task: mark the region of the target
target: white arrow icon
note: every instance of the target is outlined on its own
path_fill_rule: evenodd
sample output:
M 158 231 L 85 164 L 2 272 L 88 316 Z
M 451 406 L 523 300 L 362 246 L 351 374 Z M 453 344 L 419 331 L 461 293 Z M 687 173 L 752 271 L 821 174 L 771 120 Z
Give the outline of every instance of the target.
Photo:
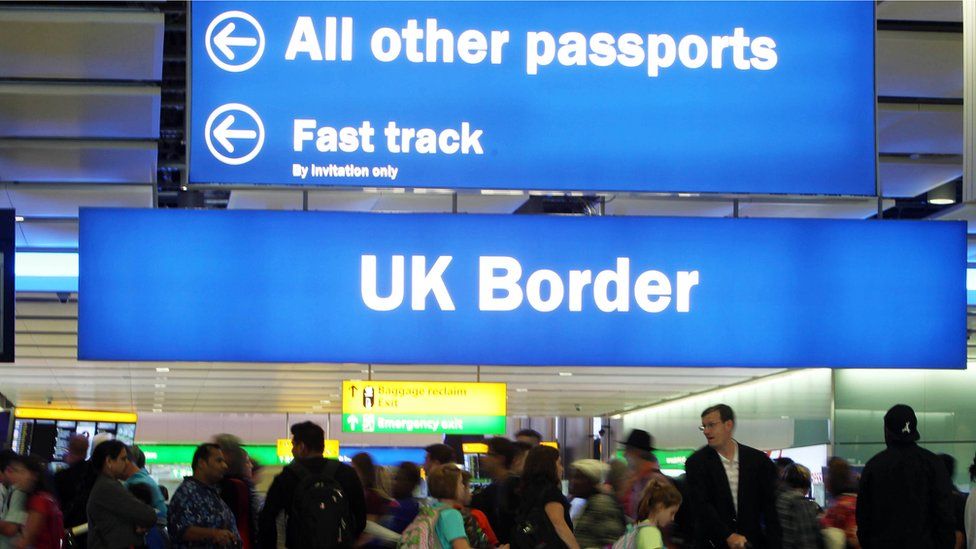
M 228 59 L 235 60 L 235 54 L 232 48 L 236 46 L 253 47 L 258 45 L 258 39 L 251 37 L 233 37 L 231 35 L 236 28 L 236 23 L 230 22 L 213 39 L 214 43 L 217 47 Z
M 235 10 L 222 13 L 212 20 L 205 33 L 205 47 L 209 56 L 216 66 L 228 72 L 243 72 L 253 67 L 262 57 L 265 47 L 265 38 L 262 27 L 254 17 L 247 13 Z M 248 50 L 235 52 L 234 48 L 240 47 L 253 48 L 251 56 L 247 57 Z M 238 36 L 232 35 L 238 30 Z
M 358 416 L 352 415 L 347 418 L 347 423 L 349 424 L 350 428 L 351 431 L 355 431 L 356 427 L 359 422 Z
M 234 115 L 228 115 L 213 131 L 213 135 L 217 140 L 228 152 L 233 153 L 235 149 L 231 139 L 255 139 L 257 136 L 257 132 L 253 130 L 234 130 L 230 129 L 236 119 Z
M 244 164 L 255 158 L 263 146 L 265 135 L 263 123 L 255 111 L 248 106 L 238 103 L 230 103 L 221 106 L 212 112 L 208 118 L 204 127 L 206 144 L 212 155 L 220 162 L 230 165 L 239 165 Z M 257 129 L 231 129 L 239 119 Z M 237 145 L 231 140 L 238 140 Z M 246 121 L 250 117 L 250 124 Z

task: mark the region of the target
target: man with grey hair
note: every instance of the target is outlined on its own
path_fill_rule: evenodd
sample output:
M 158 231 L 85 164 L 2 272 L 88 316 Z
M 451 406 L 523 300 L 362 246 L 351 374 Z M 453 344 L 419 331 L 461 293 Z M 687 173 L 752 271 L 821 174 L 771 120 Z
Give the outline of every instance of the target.
M 127 488 L 137 484 L 145 485 L 149 490 L 152 497 L 152 505 L 157 513 L 157 517 L 165 521 L 167 518 L 168 508 L 159 486 L 157 482 L 151 477 L 146 469 L 146 458 L 144 453 L 137 445 L 131 445 L 128 449 L 129 462 L 127 466 L 126 473 L 127 477 L 124 483 Z

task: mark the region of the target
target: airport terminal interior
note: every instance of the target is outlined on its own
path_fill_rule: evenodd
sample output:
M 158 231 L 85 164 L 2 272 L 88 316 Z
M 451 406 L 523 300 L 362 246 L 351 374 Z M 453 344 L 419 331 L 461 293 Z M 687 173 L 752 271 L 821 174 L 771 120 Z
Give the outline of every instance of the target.
M 217 441 L 232 469 L 246 455 L 253 521 L 232 540 L 198 539 L 169 521 L 166 545 L 140 531 L 128 547 L 412 546 L 402 528 L 386 540 L 405 463 L 422 468 L 412 496 L 437 499 L 444 472 L 430 460 L 446 444 L 478 510 L 520 447 L 533 467 L 553 447 L 560 463 L 558 487 L 578 528 L 595 496 L 581 494 L 573 479 L 589 478 L 626 513 L 629 526 L 596 543 L 552 520 L 556 542 L 527 542 L 487 508 L 487 542 L 468 535 L 471 547 L 949 547 L 954 545 L 873 541 L 866 526 L 832 546 L 828 522 L 842 495 L 834 467 L 842 461 L 852 481 L 872 479 L 868 462 L 904 437 L 956 464 L 937 479 L 963 503 L 976 473 L 976 351 L 976 63 L 976 1 L 793 2 L 399 2 L 160 1 L 0 2 L 0 447 L 43 463 L 42 478 L 69 470 L 97 458 L 96 443 L 121 440 L 142 471 L 173 498 L 194 477 L 200 444 Z M 378 497 L 393 504 L 367 516 L 364 537 L 309 545 L 292 539 L 292 522 L 268 539 L 261 503 L 292 461 L 320 455 L 356 468 L 370 508 Z M 778 466 L 776 490 L 788 490 L 799 473 L 802 499 L 817 508 L 817 546 L 786 541 L 787 515 L 760 520 L 764 534 L 746 528 L 750 447 Z M 121 547 L 97 539 L 92 503 L 77 521 L 60 500 L 64 536 L 47 546 L 24 525 L 4 530 L 12 482 L 4 481 L 0 547 Z M 733 523 L 716 535 L 695 457 L 719 454 Z M 643 462 L 684 500 L 672 521 L 657 515 Z M 960 504 L 954 547 L 976 548 L 976 501 Z M 660 546 L 645 538 L 644 523 L 664 533 Z M 306 421 L 320 427 L 310 455 Z M 928 504 L 910 500 L 916 514 L 929 513 Z

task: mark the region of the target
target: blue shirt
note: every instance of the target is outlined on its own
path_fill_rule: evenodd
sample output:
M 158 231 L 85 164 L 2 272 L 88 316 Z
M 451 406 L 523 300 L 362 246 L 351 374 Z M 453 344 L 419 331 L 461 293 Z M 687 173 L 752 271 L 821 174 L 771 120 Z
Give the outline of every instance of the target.
M 182 539 L 188 529 L 193 526 L 212 529 L 229 530 L 239 535 L 233 513 L 220 497 L 216 486 L 208 486 L 192 477 L 185 477 L 184 481 L 172 497 L 169 509 L 169 533 L 171 537 L 173 549 L 201 549 L 219 547 L 211 541 L 187 542 Z
M 433 508 L 440 511 L 435 529 L 442 548 L 448 549 L 452 547 L 452 541 L 456 539 L 463 538 L 467 541 L 467 535 L 464 528 L 464 521 L 460 511 L 451 507 L 448 507 L 439 502 L 433 504 Z
M 149 487 L 152 497 L 152 506 L 156 509 L 158 517 L 164 521 L 167 521 L 167 506 L 161 490 L 155 480 L 149 475 L 147 471 L 143 468 L 128 478 L 124 483 L 127 488 L 135 484 L 143 484 Z

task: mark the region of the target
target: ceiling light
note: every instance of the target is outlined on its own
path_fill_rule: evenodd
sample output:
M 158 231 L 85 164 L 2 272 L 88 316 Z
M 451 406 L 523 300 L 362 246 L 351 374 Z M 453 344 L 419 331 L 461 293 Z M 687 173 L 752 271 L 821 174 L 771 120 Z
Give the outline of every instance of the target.
M 956 183 L 954 181 L 940 186 L 933 189 L 927 193 L 927 199 L 929 204 L 936 205 L 950 205 L 956 203 Z
M 312 405 L 312 410 L 321 410 L 324 408 L 320 405 L 314 405 L 313 407 Z
M 158 408 L 154 407 L 152 410 L 153 413 L 160 413 L 163 411 L 162 408 Z
M 157 367 L 156 370 L 157 373 L 166 373 L 170 372 L 170 368 L 166 367 Z
M 329 396 L 332 398 L 338 398 L 339 396 L 339 394 L 330 394 Z
M 617 420 L 622 419 L 622 415 L 620 414 L 616 414 L 610 417 L 613 420 Z
M 154 385 L 156 389 L 166 388 L 166 384 L 160 384 L 158 383 Z
M 573 373 L 571 372 L 560 372 L 557 374 L 561 377 L 568 377 L 573 376 Z
M 22 222 L 26 219 L 22 216 L 15 216 L 15 221 L 18 222 Z
M 331 400 L 321 400 L 320 403 L 323 404 L 331 404 Z
M 525 388 L 516 388 L 516 392 L 519 393 L 527 393 L 529 389 Z
M 361 372 L 359 373 L 367 373 L 367 375 L 370 371 L 368 369 L 364 369 L 359 371 Z

